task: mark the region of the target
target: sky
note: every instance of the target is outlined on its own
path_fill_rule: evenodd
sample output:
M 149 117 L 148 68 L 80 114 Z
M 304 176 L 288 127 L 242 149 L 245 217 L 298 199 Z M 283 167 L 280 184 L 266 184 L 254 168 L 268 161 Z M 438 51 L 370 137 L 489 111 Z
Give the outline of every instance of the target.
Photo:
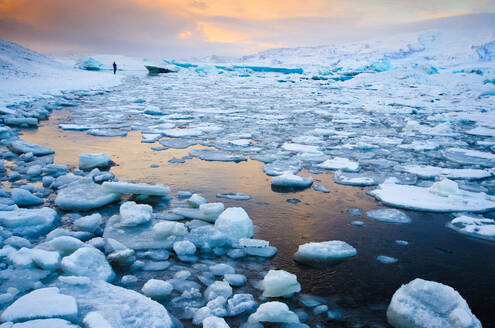
M 122 54 L 145 57 L 199 57 L 213 54 L 234 56 L 253 53 L 272 48 L 322 45 L 349 40 L 357 40 L 392 31 L 397 27 L 429 20 L 478 13 L 495 13 L 495 0 L 188 0 L 0 0 L 0 38 L 16 42 L 32 49 L 47 53 L 99 53 Z

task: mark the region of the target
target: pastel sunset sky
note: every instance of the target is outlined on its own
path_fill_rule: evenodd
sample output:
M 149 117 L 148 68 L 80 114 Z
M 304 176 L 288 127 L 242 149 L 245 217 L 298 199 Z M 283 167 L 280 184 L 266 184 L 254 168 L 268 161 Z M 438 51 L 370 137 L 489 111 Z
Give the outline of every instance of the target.
M 398 27 L 427 20 L 477 13 L 495 13 L 495 0 L 276 0 L 32 0 L 0 0 L 0 38 L 7 39 L 43 52 L 73 53 L 77 52 L 116 53 L 144 56 L 181 56 L 188 57 L 215 54 L 234 55 L 247 54 L 271 48 L 319 45 L 346 40 L 356 40 L 393 31 Z

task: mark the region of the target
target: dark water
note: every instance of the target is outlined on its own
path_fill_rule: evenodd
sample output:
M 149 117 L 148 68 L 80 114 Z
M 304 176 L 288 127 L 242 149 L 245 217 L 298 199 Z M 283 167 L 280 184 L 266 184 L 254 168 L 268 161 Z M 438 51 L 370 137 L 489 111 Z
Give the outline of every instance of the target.
M 262 172 L 262 163 L 250 160 L 242 163 L 209 162 L 196 159 L 187 160 L 185 164 L 170 164 L 168 160 L 185 156 L 190 149 L 178 150 L 152 151 L 151 145 L 141 143 L 140 132 L 131 132 L 126 138 L 116 137 L 110 138 L 89 136 L 83 132 L 63 131 L 57 127 L 57 122 L 71 113 L 67 110 L 54 112 L 49 121 L 44 121 L 39 129 L 23 131 L 25 140 L 49 146 L 55 150 L 55 163 L 77 166 L 77 155 L 84 152 L 105 152 L 119 165 L 111 169 L 119 179 L 127 181 L 155 183 L 162 183 L 171 187 L 173 196 L 178 190 L 187 190 L 200 193 L 210 201 L 222 201 L 227 206 L 243 206 L 256 226 L 255 238 L 266 239 L 280 251 L 271 261 L 272 266 L 296 274 L 304 292 L 326 297 L 345 310 L 347 325 L 360 322 L 385 324 L 385 310 L 392 295 L 401 285 L 418 277 L 443 283 L 453 287 L 466 299 L 472 311 L 481 321 L 485 327 L 495 327 L 495 313 L 492 309 L 495 304 L 495 264 L 494 245 L 462 236 L 445 227 L 445 223 L 451 218 L 447 215 L 406 211 L 413 223 L 402 225 L 389 224 L 372 221 L 364 215 L 357 217 L 346 213 L 349 208 L 359 208 L 364 211 L 384 207 L 365 193 L 365 188 L 350 187 L 334 184 L 331 173 L 311 174 L 318 184 L 323 184 L 332 191 L 327 195 L 310 189 L 292 193 L 278 193 L 271 189 L 270 178 Z M 359 251 L 357 256 L 331 268 L 317 269 L 297 264 L 291 259 L 299 245 L 309 241 L 343 240 L 354 246 Z M 253 196 L 251 201 L 236 201 L 215 198 L 216 193 L 240 192 Z M 397 258 L 398 262 L 394 264 L 382 264 L 376 260 L 376 256 L 382 254 Z M 353 220 L 365 221 L 365 227 L 358 227 L 348 224 Z M 400 246 L 394 242 L 399 239 L 410 241 L 409 246 Z M 287 203 L 288 198 L 301 200 L 296 204 Z M 159 168 L 149 168 L 153 164 L 158 164 Z M 310 175 L 303 171 L 300 175 Z

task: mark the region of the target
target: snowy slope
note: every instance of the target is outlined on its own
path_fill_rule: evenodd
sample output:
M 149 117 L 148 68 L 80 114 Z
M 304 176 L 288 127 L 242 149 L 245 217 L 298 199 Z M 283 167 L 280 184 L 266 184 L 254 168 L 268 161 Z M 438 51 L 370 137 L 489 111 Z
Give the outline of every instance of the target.
M 0 109 L 4 109 L 6 106 L 24 101 L 28 101 L 41 97 L 46 97 L 58 95 L 62 92 L 77 90 L 85 90 L 110 87 L 121 83 L 121 76 L 114 76 L 108 72 L 87 72 L 76 70 L 71 67 L 59 62 L 39 53 L 32 51 L 12 42 L 0 40 Z

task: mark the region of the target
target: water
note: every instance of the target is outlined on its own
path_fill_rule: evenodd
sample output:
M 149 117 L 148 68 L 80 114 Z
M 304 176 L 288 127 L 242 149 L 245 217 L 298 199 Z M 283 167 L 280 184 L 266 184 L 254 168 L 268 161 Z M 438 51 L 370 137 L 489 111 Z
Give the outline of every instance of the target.
M 267 240 L 280 251 L 272 260 L 260 262 L 261 267 L 245 267 L 251 277 L 263 278 L 258 270 L 277 268 L 296 274 L 304 292 L 325 297 L 344 311 L 345 321 L 342 326 L 366 322 L 386 325 L 385 310 L 391 297 L 397 288 L 417 277 L 440 282 L 454 287 L 467 301 L 474 314 L 486 325 L 495 321 L 492 306 L 495 302 L 493 274 L 495 267 L 493 259 L 493 244 L 467 238 L 446 228 L 444 224 L 452 218 L 448 215 L 405 211 L 412 219 L 412 223 L 401 225 L 387 224 L 374 221 L 364 216 L 353 216 L 346 211 L 351 208 L 358 208 L 364 211 L 384 207 L 365 192 L 367 188 L 338 185 L 333 182 L 333 174 L 328 171 L 318 174 L 310 173 L 305 169 L 298 175 L 314 177 L 316 183 L 328 187 L 331 192 L 326 194 L 310 189 L 298 192 L 282 193 L 272 190 L 269 177 L 263 173 L 263 163 L 254 160 L 238 163 L 209 162 L 193 158 L 182 163 L 169 163 L 169 159 L 187 156 L 190 149 L 201 149 L 206 147 L 199 144 L 185 149 L 151 150 L 160 143 L 151 144 L 141 143 L 141 134 L 130 127 L 146 129 L 157 120 L 171 122 L 160 118 L 144 116 L 137 109 L 139 105 L 129 103 L 129 99 L 146 98 L 149 103 L 160 103 L 170 111 L 181 113 L 183 124 L 222 123 L 224 130 L 221 136 L 213 135 L 197 138 L 205 145 L 218 145 L 226 133 L 252 133 L 257 144 L 272 152 L 274 140 L 283 141 L 294 135 L 311 127 L 324 116 L 308 119 L 312 114 L 305 114 L 298 118 L 291 116 L 293 124 L 271 125 L 277 117 L 263 124 L 262 109 L 277 107 L 273 115 L 289 117 L 284 108 L 307 108 L 320 102 L 321 110 L 321 99 L 309 97 L 318 86 L 303 83 L 296 100 L 286 93 L 292 88 L 288 83 L 282 83 L 273 90 L 263 91 L 263 87 L 274 82 L 261 80 L 253 84 L 231 86 L 216 80 L 209 91 L 207 80 L 192 81 L 188 93 L 182 88 L 175 93 L 180 83 L 167 77 L 135 80 L 109 94 L 90 96 L 67 96 L 76 107 L 52 112 L 50 120 L 42 123 L 39 129 L 23 131 L 23 139 L 48 146 L 55 150 L 55 163 L 77 166 L 77 155 L 84 152 L 105 152 L 119 165 L 111 169 L 121 181 L 162 183 L 171 187 L 173 196 L 181 189 L 200 193 L 210 201 L 222 201 L 227 206 L 239 206 L 245 209 L 256 226 L 254 237 Z M 358 249 L 358 255 L 334 267 L 317 269 L 297 264 L 291 258 L 301 243 L 327 240 L 344 240 Z M 129 131 L 127 137 L 98 137 L 75 131 L 64 131 L 56 126 L 61 122 L 73 122 L 110 125 Z M 216 198 L 216 193 L 241 192 L 254 198 L 248 201 L 236 201 Z M 398 161 L 425 159 L 425 155 L 403 151 L 406 157 L 395 156 Z M 396 264 L 382 264 L 375 259 L 381 254 L 397 258 Z M 354 154 L 380 159 L 381 150 L 371 153 L 358 150 Z M 139 278 L 141 284 L 148 278 L 167 274 L 147 272 Z M 230 123 L 222 111 L 232 118 L 242 112 L 241 123 Z M 376 123 L 376 119 L 352 128 L 353 122 L 346 131 L 362 130 L 364 125 Z M 185 108 L 217 108 L 202 113 L 186 110 Z M 363 220 L 364 227 L 349 225 L 352 220 Z M 394 240 L 405 240 L 410 242 L 408 246 L 397 245 Z M 296 204 L 288 203 L 288 198 L 301 200 Z M 222 98 L 219 93 L 222 88 L 229 89 Z M 375 132 L 386 131 L 385 125 L 381 125 Z M 321 319 L 313 318 L 311 322 L 325 322 Z M 252 98 L 257 93 L 266 97 Z M 185 100 L 180 105 L 180 96 Z M 346 123 L 338 123 L 341 128 Z M 231 102 L 237 96 L 236 103 Z

